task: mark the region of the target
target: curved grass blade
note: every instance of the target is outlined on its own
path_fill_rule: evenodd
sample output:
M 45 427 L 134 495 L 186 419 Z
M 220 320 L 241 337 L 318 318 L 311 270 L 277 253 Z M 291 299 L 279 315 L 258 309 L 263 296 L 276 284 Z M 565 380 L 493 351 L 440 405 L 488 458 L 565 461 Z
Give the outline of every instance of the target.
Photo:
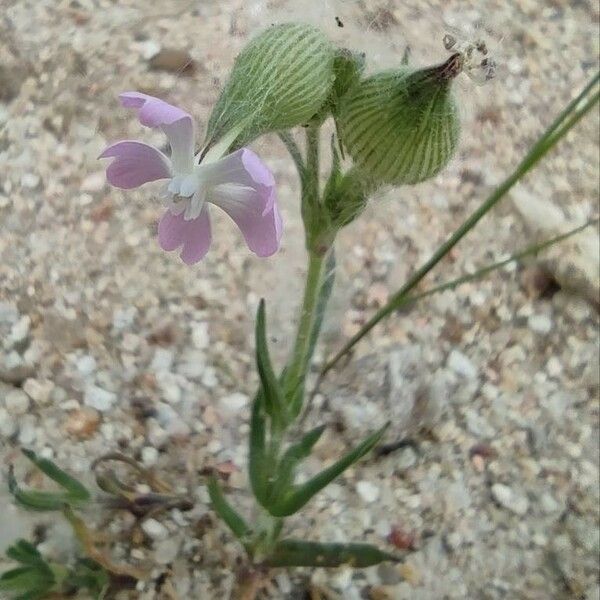
M 238 539 L 246 546 L 252 531 L 250 527 L 234 508 L 227 502 L 215 477 L 214 476 L 209 479 L 208 489 L 212 505 L 215 511 L 227 525 Z
M 250 427 L 249 446 L 249 461 L 248 466 L 250 483 L 254 495 L 260 504 L 264 506 L 268 500 L 268 470 L 266 452 L 266 425 L 263 413 L 263 405 L 262 390 L 258 391 L 255 397 L 252 408 Z
M 446 290 L 453 289 L 465 283 L 479 279 L 492 272 L 503 267 L 512 262 L 534 255 L 570 237 L 579 233 L 588 227 L 598 223 L 599 219 L 594 219 L 583 224 L 565 233 L 536 244 L 531 245 L 523 250 L 508 257 L 507 258 L 481 268 L 472 273 L 464 275 L 426 290 L 417 294 L 411 294 L 406 297 L 396 305 L 395 310 L 401 309 L 413 304 L 417 301 L 424 298 Z
M 32 451 L 23 448 L 22 453 L 42 471 L 46 475 L 66 490 L 73 501 L 80 502 L 85 502 L 91 498 L 89 491 L 78 481 L 59 468 L 55 463 L 47 459 L 39 457 Z
M 278 465 L 276 478 L 271 491 L 269 505 L 277 502 L 277 498 L 284 495 L 293 483 L 294 472 L 297 466 L 304 458 L 308 457 L 313 447 L 318 441 L 327 426 L 323 425 L 312 430 L 305 434 L 299 442 L 290 446 L 285 452 L 281 458 Z
M 293 487 L 287 495 L 268 509 L 273 516 L 282 517 L 291 515 L 295 513 L 307 503 L 316 494 L 353 464 L 359 460 L 366 454 L 379 442 L 389 425 L 389 422 L 379 430 L 371 435 L 355 448 L 348 453 L 335 463 L 303 484 Z
M 268 348 L 266 336 L 265 301 L 261 299 L 257 313 L 255 330 L 256 342 L 256 360 L 260 379 L 265 410 L 271 417 L 275 423 L 281 423 L 284 408 L 283 393 L 278 380 L 273 370 Z

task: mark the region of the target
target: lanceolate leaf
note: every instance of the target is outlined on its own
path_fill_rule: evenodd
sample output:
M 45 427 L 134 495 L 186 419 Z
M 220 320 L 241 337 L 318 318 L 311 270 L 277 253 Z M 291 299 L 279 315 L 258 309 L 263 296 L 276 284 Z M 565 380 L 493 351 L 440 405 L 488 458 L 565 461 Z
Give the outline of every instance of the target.
M 274 421 L 280 421 L 282 417 L 282 411 L 284 406 L 282 390 L 273 370 L 269 354 L 266 337 L 265 302 L 261 300 L 258 308 L 256 320 L 256 360 L 260 378 L 265 409 Z
M 36 490 L 24 490 L 19 487 L 13 473 L 9 471 L 8 484 L 9 490 L 18 504 L 27 509 L 41 511 L 57 511 L 62 510 L 63 506 L 70 501 L 70 496 L 66 493 L 56 493 L 44 492 Z
M 299 442 L 290 446 L 283 455 L 280 460 L 278 465 L 276 477 L 270 496 L 271 502 L 276 503 L 278 498 L 286 493 L 293 483 L 293 479 L 296 466 L 305 458 L 308 457 L 313 447 L 320 438 L 325 428 L 324 424 L 306 433 Z
M 267 487 L 268 467 L 266 461 L 266 450 L 265 446 L 266 430 L 266 426 L 262 404 L 262 392 L 258 391 L 253 402 L 250 426 L 249 449 L 249 477 L 253 493 L 260 504 L 264 505 L 267 501 Z
M 385 426 L 367 438 L 359 445 L 331 466 L 301 485 L 295 486 L 284 496 L 272 506 L 267 508 L 272 515 L 280 517 L 292 515 L 305 505 L 312 497 L 337 477 L 350 466 L 356 462 L 371 450 L 380 440 L 388 426 L 388 423 Z
M 23 454 L 31 461 L 45 474 L 59 485 L 65 489 L 74 500 L 85 501 L 89 500 L 91 496 L 87 489 L 78 481 L 59 468 L 51 461 L 47 459 L 38 457 L 34 452 L 26 449 L 22 449 Z
M 20 567 L 4 572 L 0 577 L 0 591 L 16 593 L 31 593 L 50 592 L 55 584 L 53 575 L 49 568 L 46 567 L 45 562 L 38 566 L 28 566 Z
M 348 565 L 355 568 L 369 567 L 385 561 L 399 562 L 399 558 L 389 553 L 382 551 L 373 545 L 360 543 L 355 544 L 327 543 L 320 543 L 289 539 L 284 539 L 277 544 L 272 554 L 264 562 L 271 567 L 290 567 L 294 566 L 317 567 L 338 567 L 342 565 Z
M 215 477 L 212 477 L 209 482 L 208 489 L 212 504 L 215 511 L 228 526 L 237 537 L 245 544 L 252 532 L 249 526 L 245 521 L 226 500 Z
M 23 453 L 30 460 L 44 473 L 62 487 L 64 491 L 50 492 L 22 489 L 18 484 L 11 469 L 9 473 L 8 482 L 9 490 L 19 504 L 31 510 L 50 511 L 62 510 L 65 504 L 76 506 L 86 503 L 90 498 L 90 494 L 83 485 L 56 466 L 52 461 L 38 457 L 35 453 L 24 449 Z
M 19 562 L 26 565 L 36 565 L 44 562 L 43 558 L 35 546 L 23 539 L 20 539 L 7 549 L 6 556 L 16 562 Z

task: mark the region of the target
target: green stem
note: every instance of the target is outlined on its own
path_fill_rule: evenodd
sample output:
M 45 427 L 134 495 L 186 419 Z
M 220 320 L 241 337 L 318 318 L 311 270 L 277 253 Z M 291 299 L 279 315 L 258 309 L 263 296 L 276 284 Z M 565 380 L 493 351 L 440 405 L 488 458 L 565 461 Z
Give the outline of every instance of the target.
M 289 131 L 278 131 L 278 136 L 288 151 L 298 171 L 301 181 L 304 179 L 306 170 L 303 157 L 297 144 Z
M 316 317 L 316 311 L 320 290 L 325 257 L 309 252 L 309 262 L 303 299 L 298 327 L 290 362 L 286 372 L 285 383 L 285 393 L 287 402 L 293 402 L 302 388 L 311 356 L 311 340 Z
M 452 280 L 433 287 L 416 294 L 410 294 L 402 298 L 395 307 L 396 310 L 412 305 L 417 301 L 441 292 L 454 289 L 465 283 L 483 278 L 484 276 L 509 264 L 530 256 L 536 255 L 550 247 L 563 241 L 570 237 L 579 233 L 588 227 L 598 223 L 598 219 L 594 219 L 583 224 L 569 231 L 539 243 L 528 246 L 523 250 L 508 257 L 507 258 L 481 268 L 472 273 L 469 273 Z
M 372 317 L 343 347 L 335 356 L 326 363 L 322 370 L 323 375 L 333 368 L 350 349 L 383 319 L 395 310 L 397 306 L 418 284 L 479 221 L 495 206 L 514 185 L 544 157 L 547 153 L 598 101 L 600 92 L 596 91 L 591 98 L 585 99 L 597 85 L 600 78 L 600 74 L 597 74 L 578 97 L 573 100 L 539 139 L 512 174 L 504 180 L 480 206 L 462 224 L 445 243 L 441 245 L 428 261 L 417 270 L 400 289 L 390 298 L 389 302 Z

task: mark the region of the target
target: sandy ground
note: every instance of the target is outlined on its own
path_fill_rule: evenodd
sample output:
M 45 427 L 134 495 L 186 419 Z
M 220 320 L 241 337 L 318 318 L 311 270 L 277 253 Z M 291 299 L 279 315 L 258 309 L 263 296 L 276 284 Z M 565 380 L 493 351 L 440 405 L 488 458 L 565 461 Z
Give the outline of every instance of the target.
M 257 381 L 252 358 L 253 315 L 260 297 L 267 298 L 273 353 L 283 362 L 293 328 L 305 261 L 294 171 L 277 138 L 264 138 L 254 145 L 276 174 L 285 227 L 283 250 L 271 260 L 254 259 L 227 218 L 215 218 L 214 244 L 206 260 L 191 269 L 158 249 L 154 236 L 160 208 L 154 186 L 126 193 L 107 187 L 98 155 L 108 142 L 128 137 L 163 144 L 161 136 L 145 130 L 116 102 L 119 91 L 134 89 L 157 95 L 190 111 L 202 127 L 235 56 L 252 33 L 277 20 L 310 19 L 342 45 L 366 51 L 369 71 L 399 63 L 407 45 L 416 65 L 444 59 L 441 38 L 449 25 L 467 33 L 482 22 L 492 29 L 499 74 L 495 81 L 479 88 L 463 77 L 457 85 L 465 128 L 459 154 L 443 174 L 421 185 L 378 194 L 361 219 L 340 234 L 335 289 L 318 358 L 322 359 L 358 328 L 512 168 L 541 131 L 598 68 L 598 7 L 593 1 L 429 2 L 187 2 L 0 0 L 0 462 L 26 472 L 17 448 L 25 446 L 43 453 L 91 484 L 90 462 L 114 448 L 141 459 L 196 504 L 191 512 L 169 511 L 136 537 L 128 515 L 94 511 L 89 520 L 105 524 L 115 540 L 111 550 L 116 560 L 150 567 L 150 576 L 122 598 L 222 598 L 228 594 L 242 550 L 209 511 L 203 472 L 216 465 L 227 473 L 230 498 L 247 514 L 253 509 L 245 474 L 249 403 Z M 307 421 L 331 425 L 305 471 L 311 474 L 388 418 L 394 422 L 387 442 L 403 437 L 411 443 L 385 457 L 367 459 L 328 488 L 287 525 L 289 535 L 325 540 L 369 540 L 392 551 L 390 531 L 415 537 L 404 565 L 357 570 L 280 572 L 274 576 L 264 598 L 349 598 L 598 599 L 599 506 L 598 459 L 598 312 L 584 297 L 561 290 L 542 294 L 540 263 L 514 265 L 482 281 L 436 296 L 379 326 L 358 348 L 351 362 L 326 379 Z M 445 280 L 525 246 L 554 209 L 573 224 L 598 215 L 598 114 L 593 114 L 564 140 L 554 153 L 441 264 L 429 282 Z M 68 530 L 41 515 L 26 515 L 9 504 L 0 514 L 0 548 L 40 523 L 51 523 L 40 546 L 49 554 L 69 554 Z M 582 249 L 570 244 L 553 257 L 568 269 Z M 188 52 L 195 68 L 186 70 L 177 54 L 157 62 L 170 49 Z M 526 226 L 516 208 L 531 201 L 536 210 Z M 587 261 L 597 265 L 596 233 L 590 232 Z

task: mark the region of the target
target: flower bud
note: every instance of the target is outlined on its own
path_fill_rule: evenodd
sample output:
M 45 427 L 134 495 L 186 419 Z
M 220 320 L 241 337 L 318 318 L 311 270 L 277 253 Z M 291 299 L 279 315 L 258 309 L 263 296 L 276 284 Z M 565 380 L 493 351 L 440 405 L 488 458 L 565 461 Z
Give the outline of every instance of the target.
M 332 226 L 336 230 L 346 226 L 356 219 L 363 211 L 366 206 L 369 195 L 373 191 L 374 187 L 372 183 L 364 173 L 354 167 L 344 174 L 339 173 L 330 177 L 323 194 L 325 206 Z
M 461 54 L 455 53 L 447 62 L 437 66 L 419 70 L 404 67 L 395 71 L 376 74 L 355 85 L 343 100 L 338 119 L 338 125 L 343 145 L 358 166 L 378 183 L 396 185 L 417 183 L 434 176 L 448 163 L 456 150 L 460 128 L 458 110 L 451 92 L 452 79 L 461 72 L 463 59 Z
M 317 113 L 328 99 L 334 77 L 333 65 L 335 49 L 323 33 L 314 27 L 303 24 L 283 24 L 271 27 L 250 42 L 236 59 L 231 75 L 212 112 L 208 126 L 207 141 L 212 142 L 234 127 L 244 122 L 244 128 L 236 141 L 237 146 L 243 145 L 263 133 L 289 128 L 306 123 Z

